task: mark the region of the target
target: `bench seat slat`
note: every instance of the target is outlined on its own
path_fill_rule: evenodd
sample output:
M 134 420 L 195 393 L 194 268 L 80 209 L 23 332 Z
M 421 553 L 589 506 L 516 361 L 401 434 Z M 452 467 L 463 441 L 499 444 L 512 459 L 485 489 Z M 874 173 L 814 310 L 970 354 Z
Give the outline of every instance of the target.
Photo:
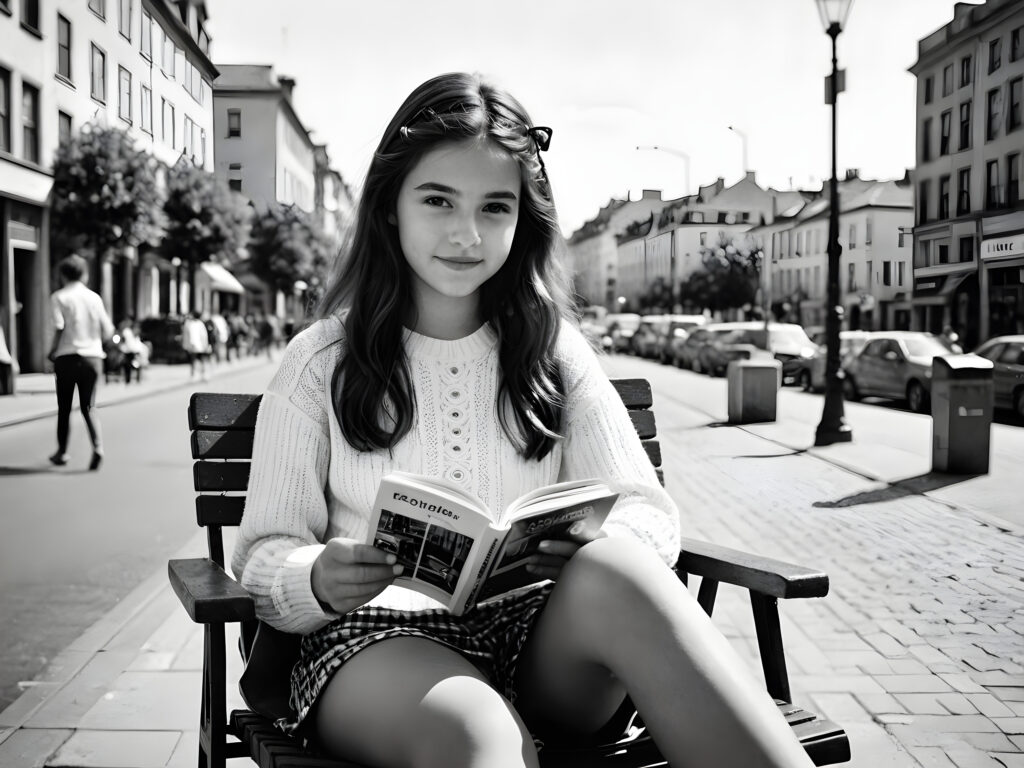
M 613 379 L 612 383 L 628 410 L 652 408 L 653 398 L 651 384 L 645 379 Z
M 223 429 L 252 430 L 255 426 L 261 395 L 252 394 L 195 393 L 190 398 L 188 413 L 190 430 L 201 429 Z
M 193 467 L 194 487 L 195 491 L 247 491 L 250 472 L 250 461 L 209 461 L 201 460 L 195 462 Z
M 197 495 L 196 502 L 197 524 L 203 527 L 210 526 L 236 526 L 240 525 L 245 503 L 245 496 L 214 495 Z
M 254 430 L 215 430 L 197 429 L 192 432 L 191 446 L 193 459 L 250 459 L 254 441 Z

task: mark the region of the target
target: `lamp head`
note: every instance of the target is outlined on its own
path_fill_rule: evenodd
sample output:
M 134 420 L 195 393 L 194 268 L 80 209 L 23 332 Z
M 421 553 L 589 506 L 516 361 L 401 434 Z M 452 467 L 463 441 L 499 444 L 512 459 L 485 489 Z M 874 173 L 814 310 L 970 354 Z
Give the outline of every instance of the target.
M 815 0 L 823 26 L 827 32 L 835 26 L 841 30 L 846 22 L 853 0 Z

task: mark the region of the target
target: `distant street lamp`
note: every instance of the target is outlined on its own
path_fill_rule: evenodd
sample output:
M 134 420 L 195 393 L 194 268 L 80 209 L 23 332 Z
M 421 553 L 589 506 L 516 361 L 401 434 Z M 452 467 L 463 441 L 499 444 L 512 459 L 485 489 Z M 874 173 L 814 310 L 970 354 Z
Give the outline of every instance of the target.
M 742 146 L 742 154 L 743 170 L 744 174 L 749 170 L 748 159 L 748 141 L 746 133 L 730 125 L 728 129 L 734 132 L 741 138 Z
M 181 311 L 181 260 L 178 256 L 171 259 L 171 264 L 174 268 L 175 272 L 175 291 L 173 313 L 183 315 Z
M 826 32 L 832 40 L 832 73 L 826 80 L 826 101 L 831 107 L 832 116 L 831 135 L 832 142 L 827 255 L 827 288 L 825 328 L 826 344 L 825 395 L 822 416 L 815 435 L 815 446 L 852 441 L 852 430 L 846 422 L 844 412 L 843 375 L 840 369 L 840 327 L 842 310 L 839 305 L 839 280 L 841 247 L 838 240 L 840 206 L 837 177 L 837 96 L 843 89 L 843 73 L 837 68 L 837 39 L 847 18 L 853 0 L 815 0 Z
M 673 148 L 656 145 L 649 145 L 647 146 L 637 146 L 636 150 L 641 151 L 648 150 L 657 151 L 661 151 L 683 159 L 685 163 L 684 180 L 684 196 L 689 194 L 690 184 L 690 156 L 685 152 Z

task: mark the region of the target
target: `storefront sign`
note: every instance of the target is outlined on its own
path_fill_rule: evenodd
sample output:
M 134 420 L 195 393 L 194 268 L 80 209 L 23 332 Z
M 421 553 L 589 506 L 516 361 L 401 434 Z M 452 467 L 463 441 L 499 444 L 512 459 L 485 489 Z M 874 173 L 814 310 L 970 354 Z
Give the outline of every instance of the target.
M 1024 233 L 1011 236 L 983 240 L 981 244 L 981 260 L 988 260 L 1024 256 Z

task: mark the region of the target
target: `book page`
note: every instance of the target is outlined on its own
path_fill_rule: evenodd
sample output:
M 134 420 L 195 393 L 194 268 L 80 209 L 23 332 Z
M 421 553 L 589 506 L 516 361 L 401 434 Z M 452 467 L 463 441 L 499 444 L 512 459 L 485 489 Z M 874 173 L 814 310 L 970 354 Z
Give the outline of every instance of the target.
M 430 488 L 410 476 L 398 478 L 389 475 L 382 482 L 370 523 L 371 545 L 395 555 L 405 571 L 395 580 L 396 584 L 417 590 L 449 606 L 468 588 L 462 578 L 488 528 L 489 520 L 473 507 L 471 500 L 457 498 L 441 488 Z
M 549 539 L 567 539 L 583 543 L 595 539 L 618 495 L 605 489 L 582 495 L 579 499 L 567 503 L 565 499 L 551 499 L 549 504 L 533 503 L 536 514 L 526 517 L 519 517 L 511 524 L 501 545 L 493 568 L 477 599 L 482 600 L 542 580 L 526 568 L 530 558 L 537 553 L 540 542 Z

